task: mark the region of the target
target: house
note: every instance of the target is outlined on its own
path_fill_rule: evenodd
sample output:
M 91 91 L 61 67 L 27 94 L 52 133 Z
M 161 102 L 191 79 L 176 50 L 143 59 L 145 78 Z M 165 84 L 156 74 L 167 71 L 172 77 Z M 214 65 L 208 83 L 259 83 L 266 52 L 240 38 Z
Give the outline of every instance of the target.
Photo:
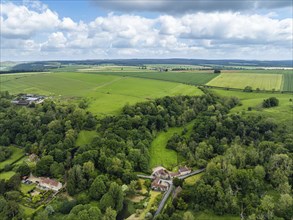
M 185 175 L 191 173 L 191 169 L 190 169 L 185 166 L 184 167 L 180 167 L 178 171 L 180 175 Z
M 162 168 L 163 169 L 160 169 L 154 172 L 153 175 L 156 177 L 164 179 L 170 179 L 170 176 L 168 171 Z
M 175 172 L 171 172 L 170 175 L 170 176 L 172 179 L 178 176 L 180 176 L 180 173 L 179 172 L 173 173 Z
M 168 190 L 168 184 L 160 179 L 160 178 L 157 177 L 151 184 L 151 188 L 152 190 L 161 191 L 163 192 Z
M 55 180 L 49 178 L 41 177 L 40 176 L 39 186 L 43 188 L 52 190 L 57 191 L 59 191 L 62 187 L 62 183 L 59 182 Z

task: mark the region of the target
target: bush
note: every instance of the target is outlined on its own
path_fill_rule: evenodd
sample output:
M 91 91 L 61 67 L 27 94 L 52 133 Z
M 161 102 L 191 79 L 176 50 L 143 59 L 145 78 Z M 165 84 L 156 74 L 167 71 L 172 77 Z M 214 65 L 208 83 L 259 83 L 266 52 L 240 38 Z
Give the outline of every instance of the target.
M 264 100 L 262 105 L 264 108 L 268 108 L 278 106 L 279 104 L 279 100 L 275 97 L 271 97 L 269 98 Z

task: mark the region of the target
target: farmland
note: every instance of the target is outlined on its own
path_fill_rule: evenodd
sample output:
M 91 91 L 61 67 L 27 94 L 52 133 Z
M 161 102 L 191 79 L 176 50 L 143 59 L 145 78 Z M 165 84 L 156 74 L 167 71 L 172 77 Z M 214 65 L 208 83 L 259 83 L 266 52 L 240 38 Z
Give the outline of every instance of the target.
M 195 85 L 201 85 L 206 83 L 213 79 L 215 77 L 219 75 L 220 74 L 214 74 L 212 70 L 204 71 L 200 71 L 192 72 L 194 71 L 186 72 L 178 72 L 172 71 L 166 72 L 144 71 L 127 71 L 125 72 L 120 70 L 116 72 L 114 71 L 102 72 L 104 71 L 92 73 L 95 74 L 109 75 L 122 76 L 135 77 L 140 78 L 153 79 L 157 80 L 175 82 L 188 84 Z
M 282 80 L 283 80 L 281 74 L 255 74 L 231 73 L 222 73 L 217 77 L 207 83 L 207 85 L 212 86 L 218 87 L 233 88 L 237 88 L 242 89 L 246 87 L 247 86 L 251 86 L 254 90 L 258 88 L 261 90 L 274 90 L 278 91 L 281 90 Z
M 20 93 L 33 93 L 56 97 L 59 99 L 64 100 L 71 99 L 71 101 L 78 100 L 85 97 L 89 100 L 89 106 L 88 110 L 96 114 L 104 115 L 105 114 L 117 114 L 126 103 L 131 104 L 168 95 L 177 95 L 181 94 L 188 95 L 197 95 L 202 94 L 200 90 L 193 86 L 170 82 L 164 82 L 156 80 L 145 79 L 108 75 L 73 72 L 60 72 L 56 73 L 21 74 L 0 75 L 1 84 L 0 91 L 8 91 L 15 94 Z
M 293 73 L 289 74 L 291 73 L 285 73 L 284 76 L 283 86 L 282 90 L 285 91 L 291 91 L 292 93 L 293 89 Z

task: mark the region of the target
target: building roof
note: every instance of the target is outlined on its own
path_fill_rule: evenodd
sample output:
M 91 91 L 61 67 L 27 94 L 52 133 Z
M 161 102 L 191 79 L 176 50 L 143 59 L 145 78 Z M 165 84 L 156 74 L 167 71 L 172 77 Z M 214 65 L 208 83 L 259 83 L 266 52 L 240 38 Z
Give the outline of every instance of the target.
M 179 170 L 180 173 L 190 171 L 190 169 L 185 166 L 184 167 L 180 167 Z
M 40 176 L 41 182 L 42 184 L 46 184 L 51 186 L 58 187 L 58 186 L 60 183 L 59 182 L 49 178 L 41 177 Z

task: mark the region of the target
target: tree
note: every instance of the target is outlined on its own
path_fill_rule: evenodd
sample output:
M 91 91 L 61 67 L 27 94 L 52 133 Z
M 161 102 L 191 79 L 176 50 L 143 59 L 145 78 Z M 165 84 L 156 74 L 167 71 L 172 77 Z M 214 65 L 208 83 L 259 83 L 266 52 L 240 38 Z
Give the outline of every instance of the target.
M 50 167 L 51 165 L 54 161 L 52 156 L 48 155 L 43 157 L 40 159 L 41 160 L 37 162 L 36 167 L 36 172 L 38 176 L 50 176 Z
M 30 172 L 30 168 L 27 163 L 23 163 L 17 168 L 17 172 L 20 173 L 21 176 L 27 176 L 29 175 L 31 171 Z
M 109 194 L 112 198 L 114 202 L 114 207 L 112 208 L 118 212 L 120 212 L 122 210 L 123 206 L 123 201 L 124 199 L 122 190 L 121 185 L 120 187 L 117 183 L 113 182 L 111 184 L 108 192 Z
M 94 181 L 91 186 L 89 190 L 90 191 L 90 195 L 93 199 L 98 200 L 102 199 L 101 198 L 106 192 L 107 191 L 106 186 L 103 180 L 98 176 Z
M 246 86 L 243 91 L 246 92 L 252 92 L 252 87 L 250 86 Z
M 176 177 L 173 179 L 173 183 L 175 187 L 179 187 L 178 186 L 182 187 L 184 180 L 180 179 Z
M 183 220 L 194 220 L 194 218 L 193 214 L 189 211 L 185 212 L 183 216 Z
M 103 220 L 116 220 L 117 212 L 114 210 L 110 208 L 112 207 L 108 207 L 106 210 L 106 211 L 102 219 Z

